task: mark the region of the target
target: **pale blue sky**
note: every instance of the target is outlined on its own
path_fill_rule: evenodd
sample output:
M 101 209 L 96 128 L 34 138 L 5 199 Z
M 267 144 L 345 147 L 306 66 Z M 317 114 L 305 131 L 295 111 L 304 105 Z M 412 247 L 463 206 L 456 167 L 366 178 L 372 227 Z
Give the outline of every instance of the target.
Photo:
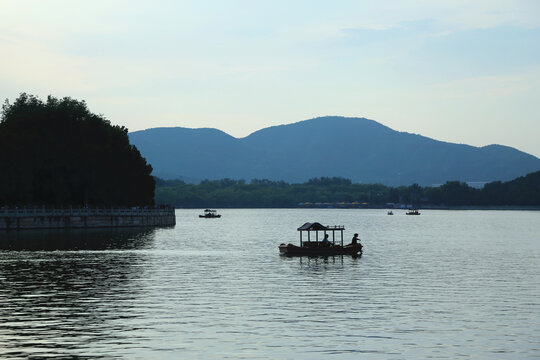
M 21 91 L 39 95 L 70 96 L 87 102 L 91 111 L 103 114 L 115 124 L 125 125 L 132 131 L 161 126 L 214 127 L 240 138 L 262 128 L 327 115 L 367 117 L 397 130 L 420 134 L 441 140 L 480 146 L 496 143 L 516 147 L 540 158 L 540 1 L 483 0 L 399 1 L 146 1 L 0 0 L 0 99 L 15 99 Z

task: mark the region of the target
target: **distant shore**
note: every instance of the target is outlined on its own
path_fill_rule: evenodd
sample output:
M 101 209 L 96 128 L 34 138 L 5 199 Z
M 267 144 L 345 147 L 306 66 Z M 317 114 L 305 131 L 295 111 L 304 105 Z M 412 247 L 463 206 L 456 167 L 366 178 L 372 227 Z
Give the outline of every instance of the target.
M 448 206 L 427 205 L 415 207 L 401 208 L 382 206 L 349 207 L 325 206 L 313 206 L 307 207 L 303 206 L 289 207 L 251 207 L 223 206 L 219 207 L 215 206 L 197 207 L 175 207 L 175 209 L 195 210 L 205 208 L 234 209 L 331 209 L 365 209 L 396 210 L 400 210 L 405 211 L 410 209 L 427 210 L 471 210 L 514 211 L 540 211 L 540 206 L 518 206 L 520 205 L 512 206 Z
M 415 209 L 424 210 L 540 210 L 540 206 L 536 205 L 532 206 L 522 205 L 457 205 L 450 206 L 446 205 L 424 204 L 420 205 L 412 204 L 374 204 L 334 203 L 300 203 L 297 208 L 346 208 L 369 209 L 403 210 Z
M 508 210 L 531 211 L 536 211 L 540 210 L 540 206 L 529 206 L 509 205 L 504 206 L 456 206 L 446 207 L 436 206 L 430 207 L 432 206 L 419 207 L 419 209 L 434 210 Z
M 313 178 L 302 184 L 289 184 L 284 182 L 265 180 L 253 180 L 249 183 L 243 180 L 222 179 L 218 180 L 206 180 L 197 185 L 189 184 L 179 180 L 168 180 L 156 179 L 155 202 L 188 208 L 203 208 L 208 207 L 225 208 L 230 207 L 243 208 L 400 208 L 462 209 L 517 210 L 540 210 L 540 171 L 503 183 L 497 181 L 485 184 L 482 189 L 477 189 L 458 181 L 450 181 L 438 187 L 414 185 L 391 187 L 380 184 L 367 184 L 353 183 L 348 179 L 336 177 Z

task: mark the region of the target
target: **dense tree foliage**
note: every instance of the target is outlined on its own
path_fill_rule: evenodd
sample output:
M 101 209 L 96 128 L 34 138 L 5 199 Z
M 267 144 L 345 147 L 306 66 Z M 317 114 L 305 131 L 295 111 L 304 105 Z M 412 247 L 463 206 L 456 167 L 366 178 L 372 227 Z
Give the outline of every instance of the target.
M 168 181 L 157 179 L 156 199 L 157 203 L 166 203 L 179 207 L 295 207 L 300 203 L 347 203 L 359 206 L 383 206 L 388 203 L 401 203 L 419 207 L 423 205 L 452 206 L 504 206 L 508 205 L 525 206 L 533 205 L 540 206 L 540 171 L 505 183 L 497 182 L 486 184 L 483 189 L 475 189 L 462 182 L 452 181 L 438 187 L 421 187 L 417 184 L 395 188 L 377 184 L 358 184 L 342 178 L 314 178 L 303 184 L 291 184 L 266 180 L 252 180 L 249 184 L 242 180 L 225 179 L 213 181 L 206 180 L 197 185 L 186 183 L 180 180 Z
M 540 171 L 515 179 L 513 181 L 501 183 L 499 181 L 486 184 L 482 190 L 481 195 L 481 201 L 486 203 L 505 204 L 530 205 L 540 205 Z
M 2 108 L 2 114 L 0 122 L 0 204 L 17 205 L 27 204 L 66 205 L 153 205 L 155 182 L 151 174 L 152 168 L 140 154 L 136 147 L 130 144 L 125 127 L 113 126 L 103 116 L 92 114 L 88 109 L 85 102 L 72 99 L 68 97 L 60 99 L 49 96 L 45 102 L 34 96 L 22 93 L 12 105 L 6 100 Z

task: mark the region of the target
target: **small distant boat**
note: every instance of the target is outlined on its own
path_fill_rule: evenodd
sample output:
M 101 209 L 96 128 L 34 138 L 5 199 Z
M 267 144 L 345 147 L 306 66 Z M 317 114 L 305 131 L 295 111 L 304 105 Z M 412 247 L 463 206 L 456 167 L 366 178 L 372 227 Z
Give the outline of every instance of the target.
M 222 216 L 219 214 L 217 214 L 216 210 L 209 209 L 205 209 L 207 210 L 204 210 L 204 214 L 200 214 L 199 217 L 200 218 L 219 218 Z
M 415 209 L 410 209 L 412 210 L 408 210 L 406 213 L 406 215 L 420 215 L 420 212 L 419 211 Z
M 388 215 L 394 215 L 392 211 L 388 211 L 387 214 Z
M 312 223 L 306 223 L 297 229 L 300 233 L 300 247 L 292 244 L 280 244 L 279 249 L 281 254 L 287 256 L 326 256 L 343 255 L 362 256 L 362 246 L 359 242 L 345 245 L 343 243 L 343 236 L 344 226 L 324 226 L 317 222 Z M 337 230 L 341 235 L 339 244 L 336 244 L 335 233 Z M 308 237 L 307 241 L 303 241 L 302 234 L 303 232 L 307 232 Z M 320 241 L 319 238 L 319 230 L 324 233 L 324 240 Z M 332 232 L 332 240 L 328 239 L 327 232 Z M 315 242 L 311 238 L 311 233 L 315 232 Z

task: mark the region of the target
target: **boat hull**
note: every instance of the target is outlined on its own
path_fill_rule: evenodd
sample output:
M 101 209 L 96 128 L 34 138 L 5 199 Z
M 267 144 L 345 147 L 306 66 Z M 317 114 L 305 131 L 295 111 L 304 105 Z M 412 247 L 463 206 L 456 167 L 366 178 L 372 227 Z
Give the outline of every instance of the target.
M 282 244 L 279 246 L 280 254 L 287 256 L 311 256 L 309 257 L 328 256 L 343 255 L 362 256 L 362 244 L 351 244 L 343 246 L 319 247 L 301 247 L 291 244 Z
M 199 215 L 199 218 L 219 218 L 222 216 L 220 215 L 214 215 L 210 216 L 204 215 Z

